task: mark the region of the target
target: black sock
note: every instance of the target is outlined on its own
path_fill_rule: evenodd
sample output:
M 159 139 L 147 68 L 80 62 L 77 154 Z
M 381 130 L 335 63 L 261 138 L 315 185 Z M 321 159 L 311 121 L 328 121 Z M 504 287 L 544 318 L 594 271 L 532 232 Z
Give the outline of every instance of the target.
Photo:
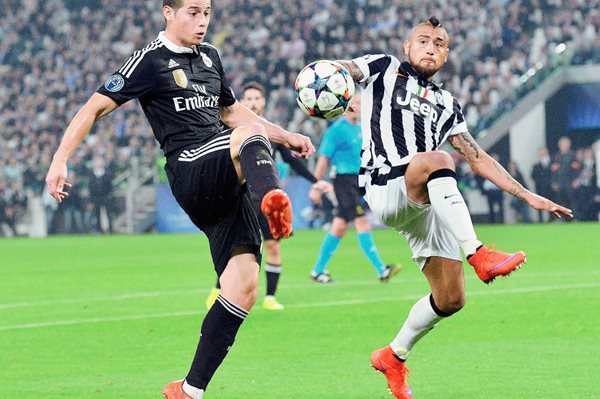
M 217 277 L 217 279 L 216 283 L 215 288 L 220 289 L 221 289 L 220 281 Z
M 233 344 L 238 330 L 248 313 L 247 311 L 229 302 L 221 296 L 219 296 L 207 314 L 202 324 L 201 331 L 201 337 L 189 372 L 186 379 L 189 384 L 197 388 L 205 390 L 215 372 L 226 356 L 230 348 Z
M 240 148 L 240 161 L 243 174 L 248 184 L 250 190 L 262 199 L 267 192 L 281 187 L 276 166 L 271 154 L 271 146 L 268 140 L 260 135 L 250 137 L 243 142 Z
M 266 295 L 275 295 L 281 271 L 281 265 L 272 264 L 266 263 L 264 269 L 265 269 L 267 282 Z

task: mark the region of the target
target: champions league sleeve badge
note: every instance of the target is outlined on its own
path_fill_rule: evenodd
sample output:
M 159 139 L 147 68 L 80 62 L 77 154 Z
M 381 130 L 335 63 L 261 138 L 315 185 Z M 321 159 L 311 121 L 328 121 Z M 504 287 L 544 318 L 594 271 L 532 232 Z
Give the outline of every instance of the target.
M 116 92 L 120 91 L 123 87 L 125 82 L 123 77 L 121 75 L 117 74 L 113 74 L 106 80 L 104 85 L 105 89 L 109 91 L 110 92 Z

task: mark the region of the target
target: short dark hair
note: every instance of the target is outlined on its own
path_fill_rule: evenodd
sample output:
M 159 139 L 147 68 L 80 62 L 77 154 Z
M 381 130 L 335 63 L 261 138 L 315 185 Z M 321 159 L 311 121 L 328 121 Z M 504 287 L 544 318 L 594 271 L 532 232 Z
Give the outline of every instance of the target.
M 427 22 L 433 26 L 435 28 L 442 27 L 442 25 L 440 21 L 435 16 L 431 16 L 426 22 Z
M 169 6 L 174 9 L 176 10 L 182 7 L 185 0 L 163 0 L 163 7 L 165 6 Z
M 244 85 L 242 89 L 242 94 L 243 94 L 248 90 L 252 89 L 257 90 L 264 96 L 262 97 L 266 97 L 266 92 L 265 87 L 261 84 L 255 81 L 252 81 L 245 84 Z

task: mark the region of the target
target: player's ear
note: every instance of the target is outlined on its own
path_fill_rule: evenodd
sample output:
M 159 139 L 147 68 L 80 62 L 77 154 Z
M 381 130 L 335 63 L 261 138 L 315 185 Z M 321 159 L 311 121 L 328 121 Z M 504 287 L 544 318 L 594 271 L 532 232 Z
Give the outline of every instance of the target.
M 162 9 L 163 15 L 167 24 L 172 21 L 175 12 L 173 8 L 171 6 L 165 5 L 164 5 Z
M 404 54 L 406 56 L 408 56 L 411 44 L 409 40 L 405 40 L 403 44 Z

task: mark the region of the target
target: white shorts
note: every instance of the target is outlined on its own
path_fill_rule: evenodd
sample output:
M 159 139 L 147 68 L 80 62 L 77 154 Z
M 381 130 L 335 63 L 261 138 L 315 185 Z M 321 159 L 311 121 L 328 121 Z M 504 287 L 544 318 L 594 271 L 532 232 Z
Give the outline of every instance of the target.
M 435 213 L 429 204 L 423 205 L 416 204 L 408 198 L 406 191 L 405 178 L 400 177 L 389 180 L 384 186 L 374 185 L 367 179 L 365 198 L 371 209 L 385 224 L 395 229 L 404 235 L 413 253 L 413 259 L 422 270 L 428 257 L 435 256 L 462 261 L 461 251 L 457 241 Z

